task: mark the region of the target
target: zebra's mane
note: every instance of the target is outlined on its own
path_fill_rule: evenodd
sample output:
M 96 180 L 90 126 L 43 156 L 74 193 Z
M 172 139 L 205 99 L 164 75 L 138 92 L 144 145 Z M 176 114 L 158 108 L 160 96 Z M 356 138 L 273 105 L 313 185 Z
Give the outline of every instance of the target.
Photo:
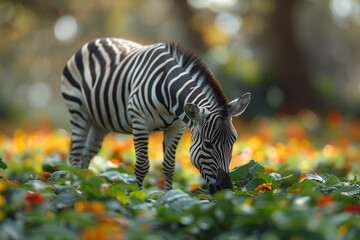
M 199 86 L 199 87 L 206 88 L 211 91 L 213 96 L 216 100 L 219 105 L 228 107 L 228 101 L 222 89 L 220 83 L 216 79 L 212 73 L 202 61 L 200 58 L 194 55 L 190 52 L 184 50 L 179 44 L 171 43 L 167 43 L 168 47 L 175 60 L 193 77 Z

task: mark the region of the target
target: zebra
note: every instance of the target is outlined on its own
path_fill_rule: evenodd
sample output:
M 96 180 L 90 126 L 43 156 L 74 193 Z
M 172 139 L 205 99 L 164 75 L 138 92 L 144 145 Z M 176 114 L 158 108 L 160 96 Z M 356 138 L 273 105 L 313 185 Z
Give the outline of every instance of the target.
M 164 158 L 163 162 L 164 186 L 165 191 L 172 189 L 173 177 L 175 166 L 175 154 L 178 143 L 187 124 L 191 132 L 190 155 L 190 161 L 198 170 L 209 186 L 209 190 L 212 194 L 221 189 L 233 189 L 232 183 L 229 171 L 233 145 L 238 137 L 232 122 L 232 116 L 238 116 L 243 113 L 250 101 L 251 97 L 250 93 L 246 93 L 239 98 L 229 102 L 215 77 L 200 59 L 182 48 L 179 44 L 171 43 L 160 43 L 149 45 L 143 45 L 130 41 L 118 38 L 100 38 L 84 44 L 68 61 L 64 68 L 61 78 L 61 91 L 70 115 L 71 131 L 71 147 L 69 159 L 69 164 L 74 167 L 87 169 L 91 160 L 98 152 L 106 135 L 110 132 L 115 132 L 133 135 L 136 159 L 134 171 L 137 185 L 141 190 L 143 181 L 149 170 L 148 145 L 150 131 L 163 131 L 163 146 Z

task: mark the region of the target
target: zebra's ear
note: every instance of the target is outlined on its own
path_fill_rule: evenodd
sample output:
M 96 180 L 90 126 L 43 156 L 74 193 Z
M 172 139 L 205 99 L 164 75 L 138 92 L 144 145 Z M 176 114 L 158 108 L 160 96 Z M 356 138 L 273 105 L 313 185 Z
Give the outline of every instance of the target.
M 250 93 L 246 93 L 238 99 L 236 99 L 232 101 L 229 103 L 230 107 L 230 111 L 231 115 L 236 117 L 237 116 L 241 115 L 245 110 L 250 102 L 251 98 L 251 94 Z
M 184 107 L 184 111 L 186 115 L 189 119 L 199 121 L 200 123 L 201 119 L 200 114 L 200 109 L 195 105 L 191 103 L 186 103 Z

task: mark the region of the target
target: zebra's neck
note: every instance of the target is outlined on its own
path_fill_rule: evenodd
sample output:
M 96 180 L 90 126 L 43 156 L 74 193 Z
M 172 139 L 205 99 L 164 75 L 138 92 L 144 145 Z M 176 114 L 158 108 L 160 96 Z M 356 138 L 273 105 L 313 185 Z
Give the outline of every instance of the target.
M 184 113 L 183 108 L 186 103 L 192 103 L 200 107 L 207 107 L 210 111 L 213 109 L 226 109 L 228 105 L 228 101 L 219 83 L 214 76 L 200 59 L 188 52 L 186 52 L 178 45 L 172 43 L 166 45 L 171 55 L 179 66 L 180 66 L 183 72 L 181 73 L 186 75 L 183 77 L 179 77 L 176 84 L 174 83 L 170 89 L 172 96 L 176 96 L 176 104 L 172 106 L 172 111 L 181 119 L 188 124 L 189 120 Z

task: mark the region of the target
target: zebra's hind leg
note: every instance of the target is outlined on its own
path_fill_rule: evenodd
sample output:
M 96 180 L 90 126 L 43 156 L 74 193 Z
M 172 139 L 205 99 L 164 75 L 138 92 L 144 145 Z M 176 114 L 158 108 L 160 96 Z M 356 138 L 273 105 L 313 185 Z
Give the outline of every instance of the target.
M 167 191 L 172 189 L 173 177 L 174 172 L 175 168 L 175 155 L 177 147 L 177 146 L 182 135 L 185 127 L 185 124 L 181 121 L 178 122 L 178 123 L 174 125 L 171 129 L 164 131 L 164 139 L 163 144 L 164 152 L 163 171 L 165 178 L 164 186 L 164 190 Z
M 97 125 L 93 123 L 90 128 L 82 155 L 81 162 L 81 168 L 86 169 L 88 168 L 91 160 L 99 151 L 102 145 L 103 141 L 105 137 L 108 133 L 109 132 L 101 128 Z
M 85 146 L 88 136 L 89 130 L 91 125 L 90 125 L 89 121 L 86 121 L 85 117 L 86 115 L 79 113 L 81 112 L 75 111 L 69 111 L 72 113 L 71 118 L 71 126 L 72 130 L 71 141 L 71 149 L 69 158 L 69 162 L 70 166 L 80 168 L 82 168 L 82 157 Z M 76 114 L 73 113 L 76 112 Z
M 135 150 L 136 157 L 135 170 L 135 174 L 137 182 L 137 185 L 141 190 L 143 181 L 149 170 L 150 164 L 149 166 L 148 152 L 149 132 L 145 130 L 144 131 L 138 130 L 133 130 L 133 135 Z

